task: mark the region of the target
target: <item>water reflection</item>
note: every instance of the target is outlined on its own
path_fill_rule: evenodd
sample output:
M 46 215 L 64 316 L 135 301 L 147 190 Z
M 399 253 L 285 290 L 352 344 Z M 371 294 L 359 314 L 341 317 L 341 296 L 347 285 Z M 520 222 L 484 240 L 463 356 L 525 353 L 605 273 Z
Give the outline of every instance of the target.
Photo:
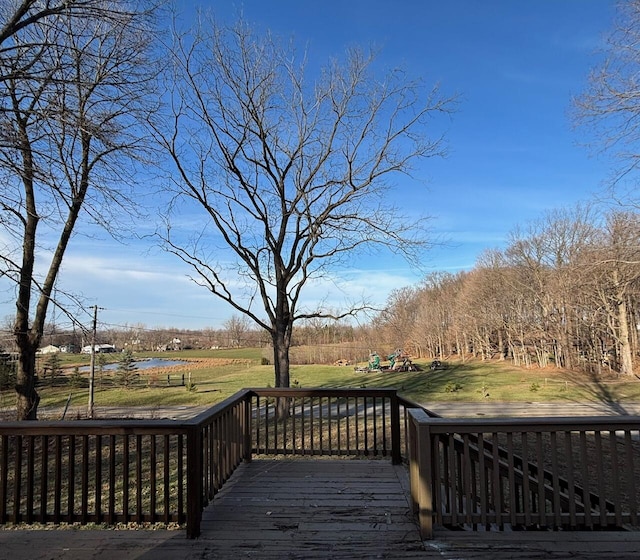
M 155 368 L 158 368 L 188 364 L 188 361 L 182 360 L 176 360 L 157 358 L 147 358 L 149 359 L 137 360 L 133 362 L 137 370 L 143 370 Z M 102 366 L 102 371 L 116 370 L 119 365 L 117 362 L 108 364 Z M 90 366 L 85 366 L 78 369 L 81 372 L 86 372 L 90 370 Z M 98 364 L 95 369 L 99 369 Z

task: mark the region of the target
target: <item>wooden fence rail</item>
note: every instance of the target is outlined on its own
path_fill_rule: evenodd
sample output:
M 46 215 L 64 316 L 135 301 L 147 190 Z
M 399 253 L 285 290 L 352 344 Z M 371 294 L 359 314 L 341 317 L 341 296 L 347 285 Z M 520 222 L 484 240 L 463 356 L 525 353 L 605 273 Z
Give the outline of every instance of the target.
M 424 538 L 431 538 L 433 523 L 451 526 L 541 529 L 577 529 L 638 527 L 640 497 L 640 417 L 523 418 L 513 419 L 447 419 L 430 417 L 421 410 L 410 410 L 410 472 L 412 483 L 412 499 Z

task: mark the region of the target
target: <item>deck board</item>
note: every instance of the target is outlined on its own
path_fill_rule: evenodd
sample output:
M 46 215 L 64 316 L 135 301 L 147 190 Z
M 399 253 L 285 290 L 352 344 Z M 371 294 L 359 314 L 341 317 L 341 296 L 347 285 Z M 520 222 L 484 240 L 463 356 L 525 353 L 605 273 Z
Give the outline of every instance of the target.
M 384 461 L 288 459 L 284 460 L 256 460 L 240 467 L 228 485 L 224 487 L 204 513 L 201 539 L 206 539 L 217 558 L 425 558 L 425 553 L 408 500 L 405 470 Z

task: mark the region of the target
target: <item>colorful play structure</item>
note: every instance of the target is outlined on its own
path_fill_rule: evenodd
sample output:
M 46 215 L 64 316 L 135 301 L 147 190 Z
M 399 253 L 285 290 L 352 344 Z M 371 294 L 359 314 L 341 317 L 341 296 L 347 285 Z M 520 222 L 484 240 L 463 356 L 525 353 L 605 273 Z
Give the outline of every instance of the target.
M 356 366 L 353 370 L 360 372 L 376 372 L 389 371 L 396 372 L 421 371 L 421 368 L 412 362 L 409 356 L 404 353 L 400 348 L 388 356 L 389 365 L 382 365 L 380 355 L 376 352 L 371 352 L 369 356 L 369 360 L 366 366 Z

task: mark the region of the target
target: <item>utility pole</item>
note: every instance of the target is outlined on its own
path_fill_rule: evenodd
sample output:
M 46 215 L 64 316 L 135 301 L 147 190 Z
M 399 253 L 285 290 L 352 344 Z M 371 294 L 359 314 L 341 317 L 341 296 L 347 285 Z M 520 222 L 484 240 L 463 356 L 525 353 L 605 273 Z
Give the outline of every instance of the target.
M 96 340 L 97 320 L 98 306 L 93 305 L 94 312 L 92 329 L 91 350 L 90 368 L 89 385 L 89 398 L 87 414 L 88 418 L 92 420 L 94 413 L 94 389 L 95 367 L 95 348 Z

